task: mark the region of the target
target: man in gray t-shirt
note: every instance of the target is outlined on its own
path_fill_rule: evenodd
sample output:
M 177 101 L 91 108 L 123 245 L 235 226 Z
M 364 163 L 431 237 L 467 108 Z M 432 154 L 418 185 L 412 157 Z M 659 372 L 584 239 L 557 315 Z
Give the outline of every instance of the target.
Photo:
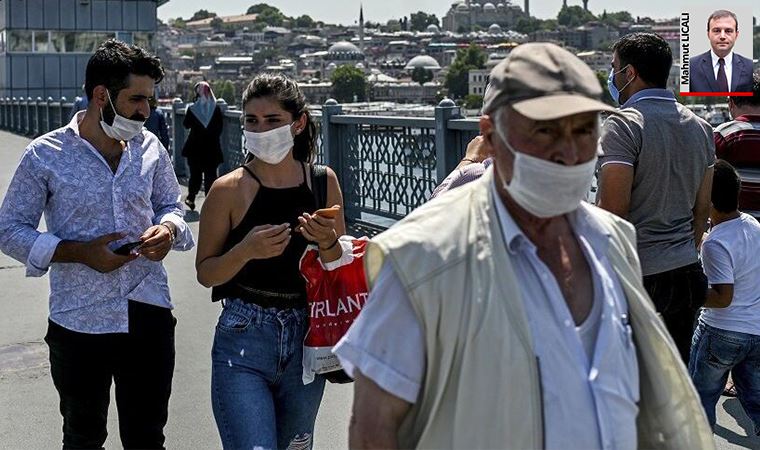
M 614 45 L 611 76 L 609 86 L 612 96 L 622 103 L 620 114 L 610 116 L 604 123 L 600 140 L 604 155 L 600 159 L 601 170 L 598 202 L 599 206 L 629 220 L 636 226 L 638 245 L 645 285 L 676 343 L 684 361 L 688 362 L 695 315 L 704 302 L 706 282 L 698 257 L 697 249 L 706 226 L 715 150 L 711 126 L 677 102 L 673 94 L 665 88 L 673 56 L 666 41 L 656 35 L 648 33 L 636 33 L 622 38 Z

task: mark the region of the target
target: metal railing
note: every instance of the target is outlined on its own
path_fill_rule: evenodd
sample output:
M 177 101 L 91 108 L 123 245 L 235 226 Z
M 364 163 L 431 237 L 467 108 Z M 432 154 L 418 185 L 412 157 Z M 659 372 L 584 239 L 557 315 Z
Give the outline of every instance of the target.
M 370 116 L 345 114 L 342 106 L 329 99 L 320 110 L 312 111 L 318 130 L 317 162 L 330 166 L 337 174 L 343 193 L 347 221 L 354 226 L 367 226 L 370 233 L 393 223 L 427 201 L 433 190 L 457 164 L 464 155 L 467 144 L 478 134 L 478 120 L 461 118 L 459 109 L 451 100 L 445 99 L 435 108 L 434 118 Z M 6 98 L 0 100 L 0 129 L 30 136 L 38 136 L 67 123 L 71 116 L 73 105 L 64 98 L 59 101 Z M 221 140 L 224 156 L 220 172 L 225 173 L 239 166 L 245 159 L 242 136 L 241 110 L 230 108 L 222 98 L 217 101 L 223 114 L 224 124 Z M 185 179 L 189 172 L 181 152 L 188 132 L 182 125 L 188 106 L 180 99 L 176 99 L 171 106 L 161 108 L 165 113 L 172 140 L 170 151 L 178 178 Z

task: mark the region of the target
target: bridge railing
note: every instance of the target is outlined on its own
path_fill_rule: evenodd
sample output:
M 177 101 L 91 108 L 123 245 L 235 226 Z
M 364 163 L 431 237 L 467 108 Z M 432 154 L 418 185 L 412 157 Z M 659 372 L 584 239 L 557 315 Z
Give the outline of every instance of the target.
M 318 130 L 316 162 L 332 167 L 338 177 L 343 193 L 347 221 L 356 226 L 367 226 L 370 232 L 390 225 L 427 201 L 433 190 L 463 157 L 468 143 L 478 132 L 478 119 L 463 119 L 458 107 L 451 100 L 445 99 L 435 108 L 434 117 L 402 117 L 372 116 L 344 113 L 343 106 L 330 99 L 320 108 L 312 111 Z M 23 135 L 38 136 L 66 124 L 72 116 L 73 105 L 64 98 L 59 101 L 36 99 L 1 98 L 0 103 L 0 128 Z M 225 158 L 219 172 L 225 173 L 241 165 L 246 157 L 243 145 L 241 111 L 229 106 L 222 98 L 217 101 L 223 114 L 224 124 L 221 142 Z M 169 149 L 178 178 L 185 179 L 189 174 L 185 159 L 180 155 L 189 131 L 182 126 L 188 105 L 176 98 L 171 106 L 160 108 L 164 111 L 170 130 L 171 144 Z

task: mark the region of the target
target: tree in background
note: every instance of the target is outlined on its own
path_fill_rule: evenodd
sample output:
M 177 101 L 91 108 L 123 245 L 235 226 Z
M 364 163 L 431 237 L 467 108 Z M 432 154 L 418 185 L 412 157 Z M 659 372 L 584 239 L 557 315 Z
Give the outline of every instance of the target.
M 618 26 L 622 22 L 627 22 L 631 23 L 635 20 L 630 13 L 626 11 L 612 12 L 608 13 L 605 9 L 600 17 L 599 15 L 599 20 L 604 24 L 611 26 Z
M 221 30 L 224 26 L 224 22 L 221 18 L 217 17 L 215 17 L 211 20 L 210 25 L 213 30 L 217 32 Z
M 410 15 L 410 21 L 411 31 L 425 31 L 428 26 L 432 24 L 440 26 L 439 20 L 435 14 L 428 14 L 422 11 L 419 11 Z
M 315 21 L 309 16 L 307 15 L 302 15 L 294 20 L 294 24 L 296 28 L 312 28 L 316 25 Z
M 246 14 L 257 14 L 256 23 L 265 25 L 266 26 L 274 26 L 279 27 L 283 25 L 284 21 L 288 19 L 278 8 L 262 3 L 249 7 Z
M 614 106 L 618 106 L 612 98 L 610 93 L 608 89 L 607 81 L 608 79 L 609 73 L 604 71 L 597 71 L 596 76 L 601 87 L 603 92 L 602 97 L 602 101 L 610 105 Z
M 179 18 L 169 20 L 169 25 L 175 27 L 175 28 L 184 29 L 186 28 L 186 23 L 181 17 L 177 17 Z
M 210 12 L 204 9 L 202 9 L 196 12 L 195 12 L 191 18 L 186 21 L 190 22 L 199 20 L 208 19 L 206 18 L 216 17 L 217 15 L 216 13 Z
M 563 25 L 571 28 L 580 26 L 590 21 L 596 20 L 596 17 L 590 12 L 585 10 L 580 6 L 575 5 L 567 7 L 563 6 L 560 10 L 557 17 L 557 21 L 559 25 Z
M 412 80 L 420 84 L 421 86 L 428 82 L 433 80 L 434 76 L 431 70 L 426 69 L 423 67 L 416 67 L 413 71 L 411 76 Z
M 359 101 L 364 101 L 366 97 L 366 80 L 363 70 L 348 65 L 344 65 L 336 68 L 331 77 L 333 94 L 334 98 L 340 103 L 353 102 L 355 97 Z
M 234 84 L 228 80 L 218 80 L 211 83 L 213 92 L 218 99 L 223 99 L 229 104 L 234 104 L 236 101 L 236 92 Z
M 451 97 L 457 99 L 463 98 L 468 95 L 469 87 L 469 70 L 483 69 L 487 58 L 485 53 L 478 45 L 472 44 L 468 48 L 458 50 L 456 58 L 450 67 L 445 80 L 445 84 Z
M 476 109 L 481 109 L 483 102 L 483 97 L 479 95 L 469 94 L 464 98 L 464 107 L 471 110 Z
M 539 29 L 542 21 L 540 19 L 533 17 L 520 17 L 517 21 L 514 27 L 514 31 L 524 34 L 527 34 L 534 31 Z

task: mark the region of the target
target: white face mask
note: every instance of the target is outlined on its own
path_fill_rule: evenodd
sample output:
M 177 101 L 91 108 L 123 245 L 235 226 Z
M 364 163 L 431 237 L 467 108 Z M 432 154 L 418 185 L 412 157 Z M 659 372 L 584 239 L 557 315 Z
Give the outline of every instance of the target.
M 103 118 L 102 107 L 100 111 L 101 115 L 100 124 L 105 134 L 113 139 L 123 141 L 129 141 L 142 131 L 145 121 L 131 120 L 118 114 L 111 100 L 110 94 L 107 89 L 108 100 L 115 115 L 112 125 L 108 125 Z
M 268 164 L 274 165 L 279 163 L 283 160 L 294 145 L 294 138 L 291 132 L 292 123 L 264 132 L 257 133 L 244 130 L 246 150 L 257 158 Z
M 576 210 L 590 189 L 597 161 L 597 156 L 587 162 L 572 166 L 567 166 L 531 156 L 518 151 L 511 146 L 498 126 L 496 132 L 514 157 L 512 181 L 508 183 L 502 179 L 502 186 L 521 207 L 536 217 L 545 218 L 560 216 Z

